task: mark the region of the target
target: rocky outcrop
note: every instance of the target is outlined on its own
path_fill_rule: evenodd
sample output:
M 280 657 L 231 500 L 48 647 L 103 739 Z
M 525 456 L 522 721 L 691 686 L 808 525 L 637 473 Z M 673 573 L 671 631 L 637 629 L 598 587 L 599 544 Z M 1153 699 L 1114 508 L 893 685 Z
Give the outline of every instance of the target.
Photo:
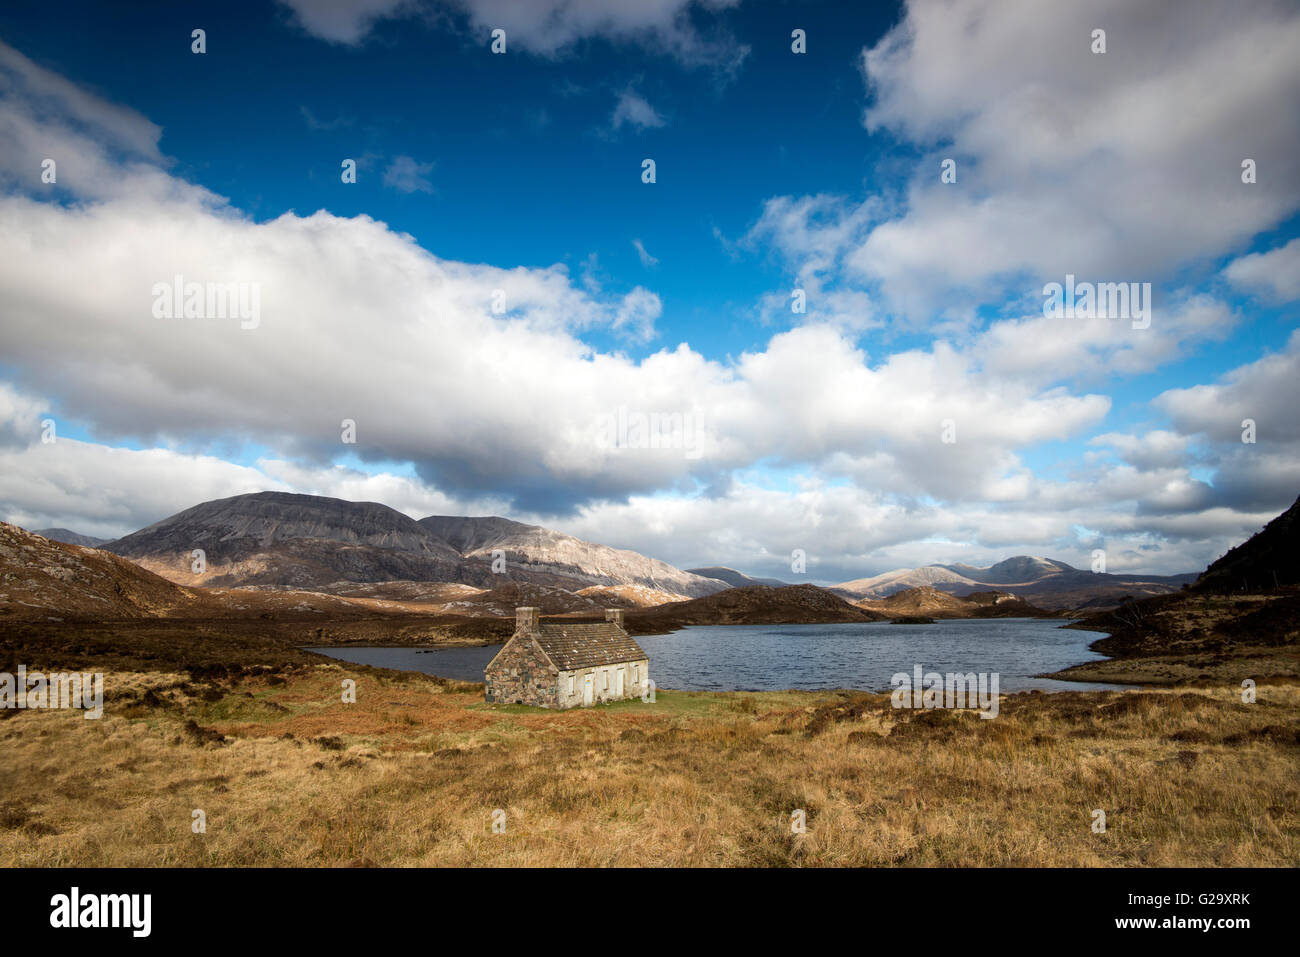
M 728 588 L 727 583 L 686 572 L 667 563 L 632 551 L 589 542 L 553 530 L 494 517 L 429 516 L 418 523 L 455 549 L 466 559 L 490 562 L 498 551 L 504 558 L 509 575 L 551 575 L 557 585 L 564 578 L 579 588 L 593 586 L 635 586 L 660 592 L 691 597 L 708 595 Z

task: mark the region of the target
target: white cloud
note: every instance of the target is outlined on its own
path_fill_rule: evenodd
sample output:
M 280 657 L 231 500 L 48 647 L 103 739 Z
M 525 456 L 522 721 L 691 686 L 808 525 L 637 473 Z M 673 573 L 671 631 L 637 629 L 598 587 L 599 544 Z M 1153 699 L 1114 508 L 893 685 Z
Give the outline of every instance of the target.
M 422 192 L 432 194 L 434 189 L 428 177 L 434 167 L 433 162 L 420 162 L 407 155 L 399 155 L 392 160 L 383 173 L 382 180 L 384 186 L 406 193 Z
M 52 107 L 62 113 L 68 125 L 116 149 L 157 162 L 163 160 L 157 147 L 162 133 L 159 127 L 134 110 L 105 100 L 81 88 L 59 75 L 37 64 L 9 45 L 0 40 L 0 74 L 3 78 L 2 88 L 30 106 L 34 112 L 42 112 Z
M 1044 383 L 1065 380 L 1094 380 L 1116 374 L 1134 375 L 1148 372 L 1188 354 L 1196 346 L 1226 338 L 1240 320 L 1227 305 L 1205 294 L 1155 297 L 1148 328 L 1135 328 L 1133 319 L 1099 318 L 1047 318 L 1040 314 L 1022 318 L 996 321 L 976 338 L 971 348 L 988 372 L 1001 376 Z
M 555 57 L 568 52 L 580 41 L 597 37 L 617 43 L 637 44 L 653 52 L 671 56 L 690 66 L 708 66 L 734 74 L 750 50 L 714 22 L 706 32 L 696 26 L 692 14 L 713 15 L 738 4 L 740 0 L 621 0 L 615 4 L 602 0 L 533 0 L 523 3 L 512 0 L 444 0 L 444 4 L 467 14 L 472 29 L 486 38 L 495 27 L 505 29 L 509 42 L 538 55 Z
M 75 91 L 46 83 L 39 111 L 20 83 L 3 88 L 0 123 L 29 145 L 56 139 L 71 162 L 77 204 L 39 202 L 25 186 L 0 195 L 0 326 L 12 382 L 0 384 L 0 505 L 10 515 L 98 534 L 135 527 L 201 500 L 269 486 L 383 501 L 413 513 L 479 509 L 544 521 L 589 538 L 637 548 L 677 562 L 771 563 L 753 570 L 779 575 L 792 547 L 805 547 L 830 581 L 940 557 L 975 561 L 1024 550 L 1078 559 L 1091 547 L 1078 527 L 1165 571 L 1189 570 L 1224 550 L 1295 475 L 1293 442 L 1297 343 L 1212 385 L 1165 393 L 1170 439 L 1102 437 L 1124 460 L 1068 463 L 1069 475 L 1048 480 L 1026 464 L 1023 450 L 1038 443 L 1084 439 L 1105 420 L 1111 399 L 1062 387 L 1060 369 L 1145 371 L 1223 333 L 1235 319 L 1220 302 L 1198 295 L 1176 296 L 1142 337 L 1103 326 L 1043 327 L 1035 316 L 876 357 L 859 346 L 855 332 L 877 321 L 875 296 L 836 283 L 889 210 L 875 200 L 855 205 L 824 197 L 773 199 L 744 242 L 769 244 L 813 294 L 805 321 L 733 358 L 712 361 L 681 342 L 636 359 L 590 346 L 592 332 L 650 342 L 664 305 L 652 289 L 608 292 L 590 275 L 577 281 L 564 266 L 503 268 L 442 259 L 369 217 L 287 214 L 257 223 L 215 195 L 168 175 L 160 158 L 105 148 L 113 137 L 158 143 L 140 120 L 95 107 L 91 124 Z M 190 280 L 258 283 L 263 314 L 256 330 L 217 319 L 157 319 L 151 312 L 152 287 L 179 274 Z M 620 405 L 639 412 L 702 412 L 706 429 L 697 458 L 672 450 L 603 448 L 595 439 L 595 423 Z M 1220 470 L 1215 490 L 1195 478 L 1177 452 L 1186 436 L 1228 437 L 1222 418 L 1254 408 L 1261 425 L 1257 456 L 1216 448 L 1208 464 Z M 35 443 L 34 422 L 47 411 L 85 424 L 97 442 Z M 412 463 L 416 477 L 342 469 L 333 463 L 345 452 L 372 463 Z M 273 451 L 250 467 L 223 460 L 215 450 L 253 446 Z M 358 444 L 344 448 L 338 434 L 344 417 L 357 421 Z M 768 469 L 796 476 L 788 490 L 763 485 Z M 989 239 L 977 230 L 969 238 L 976 259 Z M 945 419 L 955 423 L 957 442 L 941 441 Z M 1234 489 L 1236 508 L 1222 508 L 1221 489 Z M 505 291 L 505 314 L 493 311 L 495 290 Z M 146 451 L 97 444 L 129 441 Z
M 1255 421 L 1257 443 L 1266 445 L 1278 441 L 1300 443 L 1300 418 L 1296 414 L 1297 403 L 1300 399 L 1300 329 L 1292 333 L 1285 348 L 1223 375 L 1216 383 L 1168 390 L 1157 397 L 1153 404 L 1168 414 L 1177 428 L 1186 434 L 1202 434 L 1214 440 L 1241 443 L 1245 419 Z
M 323 40 L 344 45 L 355 45 L 360 43 L 379 21 L 407 16 L 419 8 L 418 0 L 279 0 L 282 4 L 290 9 L 296 23 L 309 34 Z
M 1140 436 L 1122 433 L 1108 433 L 1094 437 L 1091 441 L 1093 445 L 1110 446 L 1120 453 L 1124 460 L 1139 469 L 1148 471 L 1161 468 L 1172 469 L 1180 467 L 1186 463 L 1189 451 L 1189 438 L 1167 430 L 1153 430 Z
M 632 127 L 639 131 L 647 129 L 663 127 L 665 123 L 664 119 L 649 103 L 644 97 L 630 90 L 624 90 L 619 96 L 610 121 L 611 129 L 616 132 L 625 125 Z
M 213 455 L 185 453 L 163 448 L 137 450 L 60 437 L 50 445 L 36 442 L 20 447 L 0 447 L 0 519 L 28 528 L 63 527 L 105 538 L 119 537 L 203 501 L 264 490 L 292 491 L 359 501 L 378 501 L 418 519 L 430 514 L 480 514 L 502 512 L 505 503 L 489 497 L 456 498 L 443 494 L 410 477 L 385 473 L 370 474 L 341 466 L 306 467 L 282 460 L 264 459 L 251 466 L 238 465 Z M 0 429 L 5 426 L 5 409 L 0 406 Z
M 1163 281 L 1182 267 L 1226 253 L 1300 209 L 1300 114 L 1293 108 L 1300 96 L 1300 10 L 1292 4 L 1266 2 L 1235 7 L 1229 18 L 1215 5 L 1189 7 L 1173 0 L 1137 5 L 1121 0 L 1071 5 L 911 0 L 900 24 L 863 55 L 863 71 L 872 99 L 863 119 L 869 132 L 890 131 L 925 151 L 903 198 L 906 210 L 853 242 L 846 264 L 859 281 L 880 284 L 895 309 L 917 318 L 928 317 L 962 295 L 988 301 L 1031 292 L 1070 273 L 1090 281 Z M 1253 186 L 1240 182 L 1240 163 L 1248 155 L 1266 172 Z M 1107 29 L 1108 53 L 1092 54 L 1090 32 L 1101 23 Z M 940 182 L 940 160 L 949 156 L 957 161 L 957 183 Z
M 659 264 L 659 260 L 648 252 L 640 239 L 634 238 L 632 243 L 636 250 L 643 266 L 648 268 Z
M 1271 302 L 1290 302 L 1300 299 L 1300 237 L 1280 247 L 1261 253 L 1252 253 L 1234 260 L 1223 271 L 1224 277 L 1235 286 Z
M 556 57 L 568 53 L 582 40 L 599 38 L 618 43 L 636 43 L 653 52 L 671 56 L 688 66 L 707 65 L 734 74 L 750 50 L 716 24 L 704 31 L 697 27 L 692 14 L 714 14 L 738 4 L 738 0 L 526 0 L 295 0 L 279 0 L 291 12 L 296 23 L 308 33 L 326 41 L 346 45 L 358 45 L 381 21 L 419 16 L 433 23 L 452 12 L 467 20 L 472 35 L 486 46 L 492 29 L 505 29 L 508 50 L 521 49 L 541 56 Z

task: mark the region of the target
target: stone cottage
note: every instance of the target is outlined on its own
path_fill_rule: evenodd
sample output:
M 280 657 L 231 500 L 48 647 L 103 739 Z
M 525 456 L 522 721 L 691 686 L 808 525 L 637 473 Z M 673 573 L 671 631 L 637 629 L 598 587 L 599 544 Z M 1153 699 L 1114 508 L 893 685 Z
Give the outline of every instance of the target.
M 539 608 L 518 607 L 515 634 L 484 669 L 487 702 L 515 703 L 559 709 L 642 696 L 649 680 L 647 656 L 623 628 L 623 609 L 607 609 L 605 622 L 539 622 Z

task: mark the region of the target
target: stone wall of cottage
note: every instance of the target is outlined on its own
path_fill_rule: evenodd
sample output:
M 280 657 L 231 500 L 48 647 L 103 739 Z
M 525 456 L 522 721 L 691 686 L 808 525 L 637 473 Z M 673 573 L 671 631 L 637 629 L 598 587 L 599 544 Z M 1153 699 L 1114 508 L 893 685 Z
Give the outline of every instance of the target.
M 642 697 L 649 675 L 648 660 L 642 659 L 636 662 L 559 672 L 558 678 L 558 704 L 560 708 L 581 707 L 583 703 L 585 676 L 589 674 L 593 675 L 593 704 L 618 700 L 615 672 L 621 668 L 624 672 L 624 692 L 621 699 Z M 608 674 L 608 686 L 606 688 L 604 678 Z M 637 678 L 633 681 L 633 666 Z M 568 691 L 572 680 L 572 692 Z
M 557 671 L 536 643 L 524 636 L 516 635 L 485 672 L 486 702 L 520 703 L 532 706 L 554 708 L 559 706 L 557 696 Z

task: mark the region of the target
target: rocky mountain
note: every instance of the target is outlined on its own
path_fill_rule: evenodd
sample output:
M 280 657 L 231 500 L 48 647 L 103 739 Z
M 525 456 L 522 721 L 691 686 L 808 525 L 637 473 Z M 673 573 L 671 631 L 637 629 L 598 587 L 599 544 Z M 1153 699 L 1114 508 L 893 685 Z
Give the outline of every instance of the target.
M 487 565 L 466 562 L 454 548 L 402 513 L 378 503 L 356 503 L 330 498 L 278 492 L 261 492 L 201 503 L 104 546 L 117 553 L 177 583 L 210 586 L 265 585 L 310 589 L 338 582 L 369 582 L 398 580 L 455 581 L 486 585 L 492 576 Z M 192 554 L 195 549 L 203 549 L 205 568 L 194 572 Z
M 60 623 L 109 622 L 115 630 L 125 621 L 172 620 L 213 623 L 256 622 L 259 628 L 274 628 L 273 623 L 305 622 L 320 637 L 319 622 L 329 622 L 333 628 L 345 623 L 374 622 L 369 640 L 390 640 L 424 616 L 449 614 L 436 607 L 425 608 L 406 601 L 386 601 L 363 595 L 348 597 L 276 588 L 219 588 L 182 586 L 108 551 L 58 542 L 0 522 L 0 631 L 5 623 L 56 626 Z M 445 599 L 489 593 L 466 586 L 450 585 L 457 591 L 439 596 Z M 306 635 L 299 630 L 292 640 L 301 641 Z
M 1013 590 L 1017 596 L 1038 607 L 1049 610 L 1082 607 L 1112 607 L 1124 600 L 1174 592 L 1195 578 L 1194 574 L 1159 576 L 1097 573 L 1072 567 L 1065 562 L 1033 556 L 1016 556 L 985 568 L 965 564 L 931 565 L 913 569 L 901 569 L 876 576 L 842 583 L 830 589 L 848 599 L 877 601 L 910 588 L 929 587 L 958 597 L 985 590 Z
M 1300 497 L 1291 507 L 1268 523 L 1262 530 L 1212 563 L 1196 580 L 1192 588 L 1197 591 L 1238 592 L 1273 588 L 1300 583 Z
M 1033 556 L 1015 556 L 985 568 L 960 563 L 943 566 L 952 572 L 979 583 L 1010 585 L 1041 581 L 1048 578 L 1063 575 L 1077 574 L 1081 571 L 1061 561 Z M 1091 571 L 1082 573 L 1092 575 Z
M 890 617 L 880 613 L 856 607 L 831 592 L 810 584 L 777 587 L 757 586 L 729 589 L 709 596 L 626 612 L 625 618 L 629 631 L 640 634 L 661 633 L 689 625 L 826 623 L 875 621 Z
M 202 503 L 103 546 L 178 584 L 229 587 L 259 586 L 348 594 L 354 585 L 394 583 L 392 594 L 357 596 L 396 601 L 395 594 L 419 595 L 418 583 L 454 583 L 495 590 L 510 584 L 527 584 L 575 592 L 594 587 L 626 590 L 625 606 L 702 596 L 727 588 L 725 582 L 689 573 L 632 551 L 587 542 L 552 530 L 496 517 L 430 517 L 417 521 L 385 505 L 279 492 L 260 492 Z M 505 559 L 504 572 L 493 572 L 493 554 L 499 550 Z M 195 572 L 193 551 L 203 549 L 204 567 Z M 418 599 L 446 598 L 441 594 Z
M 969 586 L 973 591 L 977 584 L 974 580 L 940 565 L 929 565 L 912 569 L 898 569 L 875 576 L 848 581 L 832 586 L 830 590 L 853 599 L 880 599 L 897 592 L 919 587 L 955 586 L 953 592 Z
M 633 551 L 587 542 L 560 532 L 496 517 L 469 517 L 431 516 L 420 520 L 419 524 L 455 549 L 467 559 L 490 563 L 496 550 L 502 552 L 510 574 L 544 574 L 576 583 L 578 588 L 590 586 L 636 586 L 684 598 L 704 596 L 728 588 L 727 583 L 681 570 L 662 561 L 650 558 Z
M 712 566 L 708 567 L 687 569 L 689 573 L 721 581 L 732 587 L 747 587 L 757 585 L 767 585 L 777 587 L 783 587 L 790 584 L 777 579 L 767 578 L 754 578 L 729 567 L 725 566 Z
M 81 546 L 96 548 L 106 543 L 110 540 L 80 534 L 65 528 L 47 528 L 34 531 L 34 533 L 50 540 Z

